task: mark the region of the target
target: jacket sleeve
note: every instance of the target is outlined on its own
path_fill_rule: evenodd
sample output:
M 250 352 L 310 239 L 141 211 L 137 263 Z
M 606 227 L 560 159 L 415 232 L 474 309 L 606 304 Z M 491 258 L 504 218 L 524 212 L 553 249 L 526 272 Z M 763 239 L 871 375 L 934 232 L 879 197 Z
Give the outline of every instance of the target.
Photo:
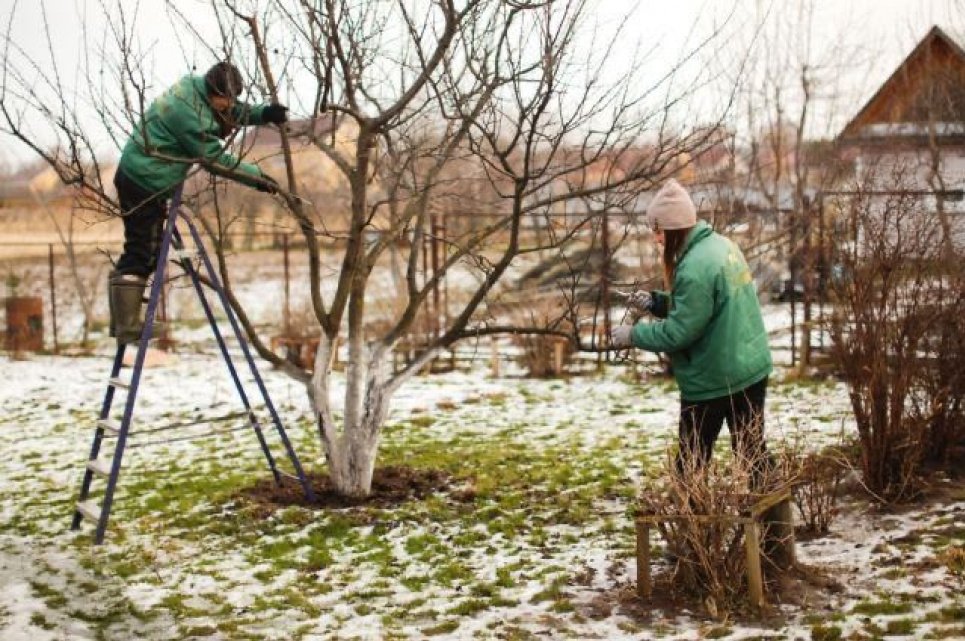
M 256 179 L 262 176 L 261 170 L 255 165 L 243 162 L 226 151 L 218 139 L 203 129 L 197 117 L 181 115 L 169 123 L 169 128 L 187 157 L 202 162 L 207 170 L 250 186 L 257 186 Z
M 658 318 L 666 318 L 669 312 L 670 304 L 670 296 L 667 292 L 659 290 L 655 290 L 651 292 L 651 298 L 653 302 L 651 313 Z
M 241 126 L 256 126 L 265 124 L 263 118 L 263 112 L 266 105 L 251 105 L 246 103 L 236 102 L 233 106 L 231 112 L 231 116 L 236 123 Z
M 703 284 L 687 277 L 678 277 L 675 286 L 672 309 L 664 320 L 635 325 L 631 332 L 631 340 L 636 347 L 650 351 L 672 353 L 686 349 L 701 337 L 713 313 L 714 304 L 712 291 Z

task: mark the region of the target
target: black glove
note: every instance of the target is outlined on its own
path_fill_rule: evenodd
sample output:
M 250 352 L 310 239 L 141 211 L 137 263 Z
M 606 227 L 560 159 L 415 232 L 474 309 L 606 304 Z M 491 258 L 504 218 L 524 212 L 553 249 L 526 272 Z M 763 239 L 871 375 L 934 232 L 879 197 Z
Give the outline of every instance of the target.
M 280 188 L 278 183 L 273 178 L 266 174 L 262 173 L 258 182 L 255 186 L 258 191 L 270 194 L 277 194 Z
M 279 104 L 270 104 L 265 106 L 262 112 L 262 119 L 264 123 L 281 124 L 288 121 L 288 117 L 287 113 L 288 109 L 286 106 Z

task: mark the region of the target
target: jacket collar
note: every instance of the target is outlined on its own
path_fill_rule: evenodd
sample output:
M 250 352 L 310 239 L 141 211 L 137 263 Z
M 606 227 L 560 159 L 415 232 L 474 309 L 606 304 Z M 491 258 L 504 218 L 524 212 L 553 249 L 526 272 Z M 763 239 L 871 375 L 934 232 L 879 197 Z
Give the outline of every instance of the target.
M 204 104 L 210 107 L 210 103 L 208 99 L 208 94 L 204 76 L 189 76 L 191 84 L 202 99 Z
M 707 222 L 702 220 L 698 220 L 686 240 L 678 258 L 678 264 L 694 246 L 708 237 L 713 234 L 713 230 Z

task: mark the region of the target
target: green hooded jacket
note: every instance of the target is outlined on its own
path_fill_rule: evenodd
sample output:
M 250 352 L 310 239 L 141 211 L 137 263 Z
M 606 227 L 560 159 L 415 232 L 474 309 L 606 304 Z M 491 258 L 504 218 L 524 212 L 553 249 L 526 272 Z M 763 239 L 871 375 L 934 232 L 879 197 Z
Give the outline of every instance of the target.
M 258 178 L 263 175 L 256 165 L 243 162 L 226 152 L 219 138 L 219 126 L 208 100 L 204 77 L 188 75 L 184 77 L 151 103 L 143 119 L 124 147 L 119 165 L 120 170 L 139 186 L 152 193 L 170 194 L 178 184 L 184 181 L 191 164 L 202 163 L 208 170 L 251 186 L 258 184 L 250 178 Z M 237 102 L 232 109 L 231 117 L 241 126 L 263 124 L 262 113 L 265 105 L 252 106 Z
M 706 222 L 699 220 L 686 240 L 678 261 L 671 293 L 654 292 L 654 314 L 663 320 L 636 324 L 631 333 L 631 340 L 638 349 L 669 353 L 682 400 L 701 401 L 730 395 L 764 379 L 771 373 L 773 365 L 756 290 L 750 270 L 739 248 L 730 240 L 714 232 Z

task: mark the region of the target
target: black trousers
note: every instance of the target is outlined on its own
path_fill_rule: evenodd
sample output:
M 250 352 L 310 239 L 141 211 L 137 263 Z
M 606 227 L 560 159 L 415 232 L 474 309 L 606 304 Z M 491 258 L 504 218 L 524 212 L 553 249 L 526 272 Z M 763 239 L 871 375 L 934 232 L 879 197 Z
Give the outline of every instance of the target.
M 753 463 L 752 487 L 759 487 L 767 470 L 772 464 L 767 452 L 763 434 L 764 428 L 764 408 L 768 378 L 733 394 L 703 401 L 689 401 L 682 399 L 679 428 L 679 450 L 677 458 L 677 468 L 679 473 L 691 466 L 701 467 L 711 460 L 713 447 L 726 420 L 729 430 L 734 454 Z
M 140 187 L 118 168 L 115 174 L 114 181 L 122 211 L 125 238 L 123 251 L 115 266 L 115 272 L 119 274 L 130 274 L 146 277 L 152 273 L 155 267 L 166 216 L 166 200 L 163 196 L 149 192 Z

